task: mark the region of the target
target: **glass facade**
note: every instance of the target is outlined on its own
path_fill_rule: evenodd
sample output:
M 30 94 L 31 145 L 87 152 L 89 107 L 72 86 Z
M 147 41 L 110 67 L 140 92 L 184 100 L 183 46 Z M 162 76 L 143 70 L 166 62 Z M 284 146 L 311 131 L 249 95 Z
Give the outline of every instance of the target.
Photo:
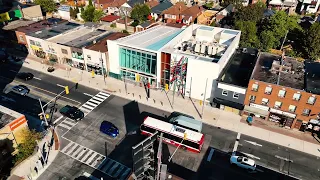
M 157 58 L 155 54 L 150 54 L 132 50 L 128 49 L 120 48 L 120 55 L 119 53 L 120 61 L 120 66 L 126 68 L 144 73 L 155 75 L 156 75 L 157 63 Z

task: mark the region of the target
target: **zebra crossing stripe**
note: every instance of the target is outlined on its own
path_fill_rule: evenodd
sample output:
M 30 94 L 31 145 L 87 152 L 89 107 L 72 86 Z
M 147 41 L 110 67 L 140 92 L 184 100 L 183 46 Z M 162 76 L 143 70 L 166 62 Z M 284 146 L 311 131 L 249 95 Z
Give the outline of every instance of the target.
M 96 107 L 89 106 L 85 104 L 84 104 L 81 106 L 91 110 L 91 111 Z
M 113 176 L 114 177 L 118 177 L 121 172 L 125 167 L 126 166 L 121 166 L 116 172 Z
M 95 103 L 94 104 L 98 105 L 102 102 L 99 102 L 93 99 L 91 99 L 87 102 Z
M 93 107 L 97 107 L 99 105 L 89 102 L 89 101 L 84 104 L 88 104 L 88 105 Z
M 72 147 L 70 146 L 74 143 L 69 143 L 68 145 L 61 150 L 61 152 L 65 152 L 69 147 Z
M 70 121 L 73 121 L 69 119 L 66 119 L 66 120 L 61 123 L 63 123 L 73 126 L 77 124 L 75 123 Z
M 73 151 L 77 148 L 75 147 L 79 147 L 78 146 L 76 143 L 74 147 L 73 145 L 70 150 L 67 152 L 65 153 L 68 154 L 68 155 L 73 153 Z
M 71 154 L 72 158 L 75 154 L 76 156 L 83 148 L 81 145 L 80 148 L 79 148 L 75 151 L 73 151 L 75 152 Z
M 60 126 L 67 129 L 71 129 L 72 127 L 65 125 L 61 123 L 57 126 Z
M 95 96 L 96 97 L 91 98 L 94 99 L 100 102 L 101 103 L 106 99 L 102 99 Z
M 77 155 L 75 155 L 75 158 L 82 157 L 83 156 L 86 151 L 87 153 L 87 149 L 85 148 L 83 148 L 81 152 L 82 153 L 80 153 Z
M 127 178 L 128 174 L 131 170 L 129 167 L 125 172 L 121 175 L 120 180 L 125 180 Z
M 89 149 L 88 148 L 87 154 L 79 161 L 83 162 L 87 162 L 86 161 L 90 155 L 94 153 L 94 152 Z
M 93 153 L 90 157 L 86 162 L 89 164 L 91 164 L 94 159 L 98 154 L 95 152 L 93 152 Z
M 100 92 L 97 94 L 102 95 L 108 98 L 110 95 L 103 92 Z
M 98 94 L 94 97 L 98 97 L 104 100 L 107 98 L 108 97 L 106 97 L 102 95 Z

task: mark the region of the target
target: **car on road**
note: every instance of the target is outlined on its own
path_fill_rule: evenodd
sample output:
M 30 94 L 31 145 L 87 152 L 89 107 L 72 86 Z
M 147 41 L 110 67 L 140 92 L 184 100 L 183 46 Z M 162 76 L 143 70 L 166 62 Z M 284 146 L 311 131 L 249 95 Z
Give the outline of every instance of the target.
M 119 132 L 119 130 L 115 125 L 110 122 L 107 121 L 103 121 L 100 126 L 100 131 L 105 134 L 114 138 L 118 136 Z
M 238 156 L 232 155 L 230 158 L 230 163 L 238 166 L 245 169 L 254 171 L 256 169 L 256 165 L 254 160 L 248 158 L 243 156 Z
M 12 90 L 14 92 L 23 96 L 26 96 L 30 91 L 30 89 L 24 85 L 19 85 L 12 87 L 11 91 Z
M 27 81 L 33 79 L 34 75 L 32 73 L 22 72 L 20 74 L 19 72 L 16 76 L 17 78 Z
M 84 113 L 78 108 L 74 106 L 66 105 L 65 107 L 61 108 L 59 112 L 64 116 L 65 116 L 71 119 L 78 121 L 82 119 L 83 119 L 84 115 Z

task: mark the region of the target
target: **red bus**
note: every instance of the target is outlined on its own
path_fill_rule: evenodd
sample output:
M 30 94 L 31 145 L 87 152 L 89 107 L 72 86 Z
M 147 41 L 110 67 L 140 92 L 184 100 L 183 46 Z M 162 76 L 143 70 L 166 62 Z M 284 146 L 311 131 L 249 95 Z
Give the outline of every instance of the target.
M 150 136 L 151 135 L 157 131 L 163 133 L 163 142 L 177 146 L 181 145 L 180 146 L 180 148 L 186 149 L 193 152 L 198 152 L 199 154 L 201 150 L 204 142 L 204 135 L 201 133 L 194 131 L 178 126 L 150 117 L 146 117 L 143 123 L 140 127 L 141 133 L 144 135 Z M 186 140 L 183 140 L 185 136 L 186 136 Z

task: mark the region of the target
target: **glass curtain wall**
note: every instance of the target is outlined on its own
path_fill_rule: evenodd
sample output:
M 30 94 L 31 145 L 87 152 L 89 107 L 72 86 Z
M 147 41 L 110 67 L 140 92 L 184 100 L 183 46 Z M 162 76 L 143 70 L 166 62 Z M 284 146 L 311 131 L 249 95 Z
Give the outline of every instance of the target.
M 154 55 L 141 52 L 128 49 L 120 48 L 120 66 L 125 68 L 129 68 L 129 69 L 138 71 L 144 73 L 155 75 L 156 75 L 156 72 L 157 58 L 155 54 Z

